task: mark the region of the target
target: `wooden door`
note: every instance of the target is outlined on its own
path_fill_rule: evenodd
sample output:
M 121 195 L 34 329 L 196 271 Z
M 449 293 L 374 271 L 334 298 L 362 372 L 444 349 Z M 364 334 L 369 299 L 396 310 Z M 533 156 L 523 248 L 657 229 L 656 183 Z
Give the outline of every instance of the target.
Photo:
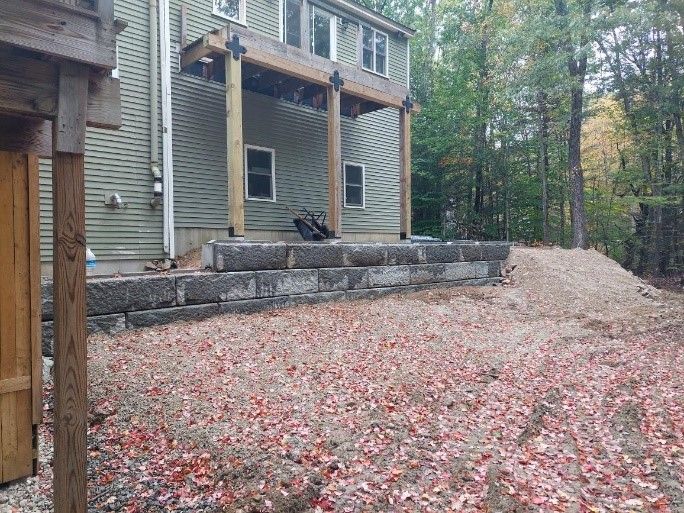
M 36 427 L 42 418 L 41 390 L 40 291 L 39 221 L 38 158 L 19 153 L 0 151 L 0 484 L 36 473 L 37 467 L 37 438 Z

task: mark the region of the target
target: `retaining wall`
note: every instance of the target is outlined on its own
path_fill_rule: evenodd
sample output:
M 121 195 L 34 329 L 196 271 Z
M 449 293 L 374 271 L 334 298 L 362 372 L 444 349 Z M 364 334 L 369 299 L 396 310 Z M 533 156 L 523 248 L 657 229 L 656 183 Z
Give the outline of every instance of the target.
M 110 278 L 90 278 L 86 285 L 88 328 L 89 333 L 103 332 L 110 333 L 162 324 L 180 320 L 194 320 L 220 314 L 256 312 L 260 310 L 346 299 L 372 298 L 392 293 L 462 285 L 485 285 L 500 282 L 500 269 L 509 252 L 509 245 L 501 243 L 465 244 L 419 244 L 213 243 L 204 247 L 203 263 L 214 271 L 178 272 L 162 275 L 138 275 Z M 47 281 L 43 283 L 43 354 L 52 355 L 53 326 L 52 283 Z

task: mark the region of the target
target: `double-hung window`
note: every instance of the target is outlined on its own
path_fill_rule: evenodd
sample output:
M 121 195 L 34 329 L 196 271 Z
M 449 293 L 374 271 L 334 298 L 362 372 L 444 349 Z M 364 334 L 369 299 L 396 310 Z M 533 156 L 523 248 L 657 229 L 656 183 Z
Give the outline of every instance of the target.
M 245 145 L 245 192 L 247 200 L 275 201 L 276 197 L 275 188 L 275 150 L 257 146 Z
M 365 166 L 363 165 L 350 162 L 344 162 L 344 169 L 343 177 L 344 185 L 344 206 L 354 208 L 365 208 Z
M 301 0 L 281 0 L 282 11 L 281 14 L 281 40 L 286 44 L 301 48 L 301 13 L 302 7 Z
M 387 77 L 388 35 L 369 27 L 363 27 L 362 42 L 363 46 L 362 53 L 362 68 L 372 71 Z
M 245 4 L 246 0 L 213 0 L 213 14 L 238 23 L 245 24 L 246 22 L 246 11 Z
M 336 60 L 336 16 L 320 8 L 315 5 L 311 4 L 310 9 L 310 19 L 309 23 L 310 35 L 310 51 L 314 54 L 332 60 Z

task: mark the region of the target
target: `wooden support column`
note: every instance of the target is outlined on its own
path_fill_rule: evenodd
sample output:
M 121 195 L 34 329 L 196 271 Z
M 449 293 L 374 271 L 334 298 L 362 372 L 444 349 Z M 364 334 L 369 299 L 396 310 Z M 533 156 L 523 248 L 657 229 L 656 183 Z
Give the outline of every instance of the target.
M 341 238 L 342 232 L 341 209 L 342 211 L 342 170 L 341 147 L 340 106 L 340 93 L 339 86 L 332 84 L 327 89 L 328 125 L 328 212 L 327 223 L 332 237 Z
M 410 109 L 402 108 L 400 111 L 399 121 L 400 145 L 400 239 L 410 239 L 411 235 L 411 138 L 410 115 Z
M 55 390 L 54 443 L 54 513 L 85 513 L 87 509 L 86 462 L 87 400 L 85 264 L 85 211 L 84 164 L 86 114 L 88 94 L 88 66 L 67 62 L 60 65 L 57 116 L 53 126 L 53 243 Z
M 228 170 L 229 236 L 244 236 L 245 232 L 244 201 L 244 152 L 242 122 L 242 76 L 241 59 L 236 59 L 230 54 L 226 54 L 225 59 L 226 95 L 227 160 Z

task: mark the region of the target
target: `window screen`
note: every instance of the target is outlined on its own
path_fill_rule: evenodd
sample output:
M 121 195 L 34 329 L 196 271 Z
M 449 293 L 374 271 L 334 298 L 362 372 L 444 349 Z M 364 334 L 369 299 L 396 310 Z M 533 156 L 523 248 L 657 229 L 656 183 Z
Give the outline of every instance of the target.
M 388 36 L 370 27 L 363 27 L 362 42 L 363 46 L 362 51 L 362 68 L 369 70 L 387 76 L 387 58 Z
M 335 27 L 333 22 L 334 18 L 332 14 L 326 12 L 313 5 L 311 7 L 310 26 L 311 52 L 319 56 L 330 59 L 333 59 L 333 45 L 334 43 L 332 35 Z
M 213 0 L 214 9 L 213 10 L 214 14 L 233 20 L 242 21 L 242 7 L 241 2 L 245 0 Z
M 283 5 L 283 21 L 284 25 L 283 30 L 283 34 L 284 42 L 292 46 L 301 47 L 301 7 L 300 0 L 284 0 Z
M 364 166 L 353 164 L 345 164 L 344 167 L 345 199 L 345 206 L 360 207 L 364 207 Z
M 247 190 L 247 199 L 262 199 L 275 200 L 274 187 L 274 157 L 273 150 L 265 149 L 261 149 L 246 147 L 246 154 Z

